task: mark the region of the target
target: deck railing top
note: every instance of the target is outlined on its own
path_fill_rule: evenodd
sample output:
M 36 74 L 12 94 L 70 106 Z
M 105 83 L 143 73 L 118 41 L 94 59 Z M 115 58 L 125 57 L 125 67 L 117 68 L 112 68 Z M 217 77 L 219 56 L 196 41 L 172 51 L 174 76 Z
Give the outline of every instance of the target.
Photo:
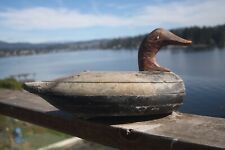
M 196 149 L 225 149 L 225 119 L 221 118 L 217 118 L 195 115 L 187 114 L 176 112 L 168 116 L 144 117 L 118 117 L 87 119 L 80 119 L 75 116 L 77 115 L 61 111 L 49 104 L 41 98 L 27 92 L 23 91 L 0 90 L 0 113 L 6 115 L 56 130 L 75 136 L 91 141 L 121 149 L 134 149 L 149 150 L 154 149 L 163 150 L 168 149 L 172 150 L 181 149 L 185 150 Z

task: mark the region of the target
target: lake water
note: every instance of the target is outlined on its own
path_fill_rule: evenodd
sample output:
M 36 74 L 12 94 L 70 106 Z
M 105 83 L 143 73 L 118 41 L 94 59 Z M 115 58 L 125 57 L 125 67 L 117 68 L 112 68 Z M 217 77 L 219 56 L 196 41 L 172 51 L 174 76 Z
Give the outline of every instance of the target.
M 214 49 L 214 50 L 203 50 L 196 52 L 189 50 L 160 50 L 158 57 L 158 61 L 161 65 L 171 69 L 172 71 L 181 76 L 184 80 L 186 88 L 186 96 L 184 101 L 184 105 L 180 108 L 180 112 L 185 112 L 203 115 L 221 117 L 225 118 L 225 50 Z M 125 71 L 133 71 L 138 70 L 137 61 L 137 51 L 131 50 L 88 50 L 82 51 L 56 53 L 39 55 L 14 57 L 0 58 L 0 78 L 4 78 L 12 75 L 24 73 L 35 73 L 35 80 L 50 80 L 75 73 L 85 70 L 102 70 Z

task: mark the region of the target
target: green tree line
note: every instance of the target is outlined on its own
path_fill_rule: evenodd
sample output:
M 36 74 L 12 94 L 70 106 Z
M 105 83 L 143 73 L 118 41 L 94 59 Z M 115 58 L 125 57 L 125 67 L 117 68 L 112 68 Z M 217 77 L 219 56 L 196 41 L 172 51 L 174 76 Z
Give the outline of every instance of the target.
M 204 45 L 210 47 L 214 47 L 223 48 L 225 45 L 225 25 L 219 25 L 221 26 L 209 27 L 194 27 L 179 29 L 171 30 L 171 31 L 180 36 L 185 38 L 190 39 L 193 41 L 193 45 Z
M 132 49 L 136 50 L 140 47 L 141 42 L 147 34 L 143 34 L 145 35 L 141 35 L 130 37 L 125 37 L 109 39 L 95 40 L 86 41 L 80 42 L 76 42 L 54 43 L 43 43 L 39 44 L 23 43 L 12 43 L 0 42 L 0 57 L 10 56 L 25 55 L 30 55 L 34 54 L 66 51 L 84 50 L 89 49 L 125 49 L 132 50 Z M 225 47 L 225 25 L 219 25 L 212 27 L 199 27 L 195 26 L 186 28 L 172 29 L 171 31 L 179 36 L 193 41 L 192 48 L 212 48 L 216 47 L 221 49 Z
M 224 48 L 225 44 L 225 25 L 218 25 L 220 26 L 210 27 L 198 27 L 196 26 L 187 28 L 173 29 L 170 31 L 184 38 L 189 39 L 193 41 L 193 47 L 203 47 L 201 48 L 213 47 Z M 122 38 L 118 38 L 107 41 L 109 42 L 100 48 L 108 49 L 112 49 L 110 48 L 117 49 L 130 49 L 134 48 L 134 49 L 138 48 L 140 44 L 143 39 L 147 34 L 143 35 L 141 35 L 133 37 Z

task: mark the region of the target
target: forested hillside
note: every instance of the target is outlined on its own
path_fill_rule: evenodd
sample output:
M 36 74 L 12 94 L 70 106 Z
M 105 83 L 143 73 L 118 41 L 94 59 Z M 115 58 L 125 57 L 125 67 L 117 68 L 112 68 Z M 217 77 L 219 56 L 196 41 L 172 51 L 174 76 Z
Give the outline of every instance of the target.
M 79 42 L 52 43 L 42 43 L 38 44 L 26 43 L 14 43 L 0 42 L 0 57 L 8 56 L 23 55 L 28 55 L 33 54 L 65 51 L 83 50 L 88 49 L 125 49 L 129 50 L 134 49 L 138 49 L 139 46 L 142 40 L 147 34 L 130 37 L 125 37 L 109 39 L 95 40 Z M 184 38 L 189 39 L 193 41 L 192 48 L 207 48 L 211 47 L 224 48 L 225 46 L 225 25 L 220 25 L 213 27 L 193 27 L 174 29 L 170 30 L 174 33 Z

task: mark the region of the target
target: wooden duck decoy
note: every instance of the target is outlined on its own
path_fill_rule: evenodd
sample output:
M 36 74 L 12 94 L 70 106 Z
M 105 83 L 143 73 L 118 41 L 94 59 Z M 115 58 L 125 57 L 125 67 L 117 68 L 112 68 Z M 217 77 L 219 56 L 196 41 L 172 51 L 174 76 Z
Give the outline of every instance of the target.
M 160 48 L 167 45 L 187 45 L 191 44 L 191 41 L 183 39 L 164 29 L 159 28 L 153 31 L 145 37 L 139 48 L 138 57 L 139 71 L 125 72 L 83 72 L 79 74 L 51 81 L 29 82 L 25 83 L 24 88 L 32 93 L 39 95 L 51 104 L 60 109 L 77 115 L 78 116 L 90 117 L 103 116 L 138 116 L 143 115 L 166 114 L 170 113 L 178 108 L 182 104 L 185 93 L 185 89 L 183 81 L 180 77 L 166 69 L 158 65 L 155 57 Z

